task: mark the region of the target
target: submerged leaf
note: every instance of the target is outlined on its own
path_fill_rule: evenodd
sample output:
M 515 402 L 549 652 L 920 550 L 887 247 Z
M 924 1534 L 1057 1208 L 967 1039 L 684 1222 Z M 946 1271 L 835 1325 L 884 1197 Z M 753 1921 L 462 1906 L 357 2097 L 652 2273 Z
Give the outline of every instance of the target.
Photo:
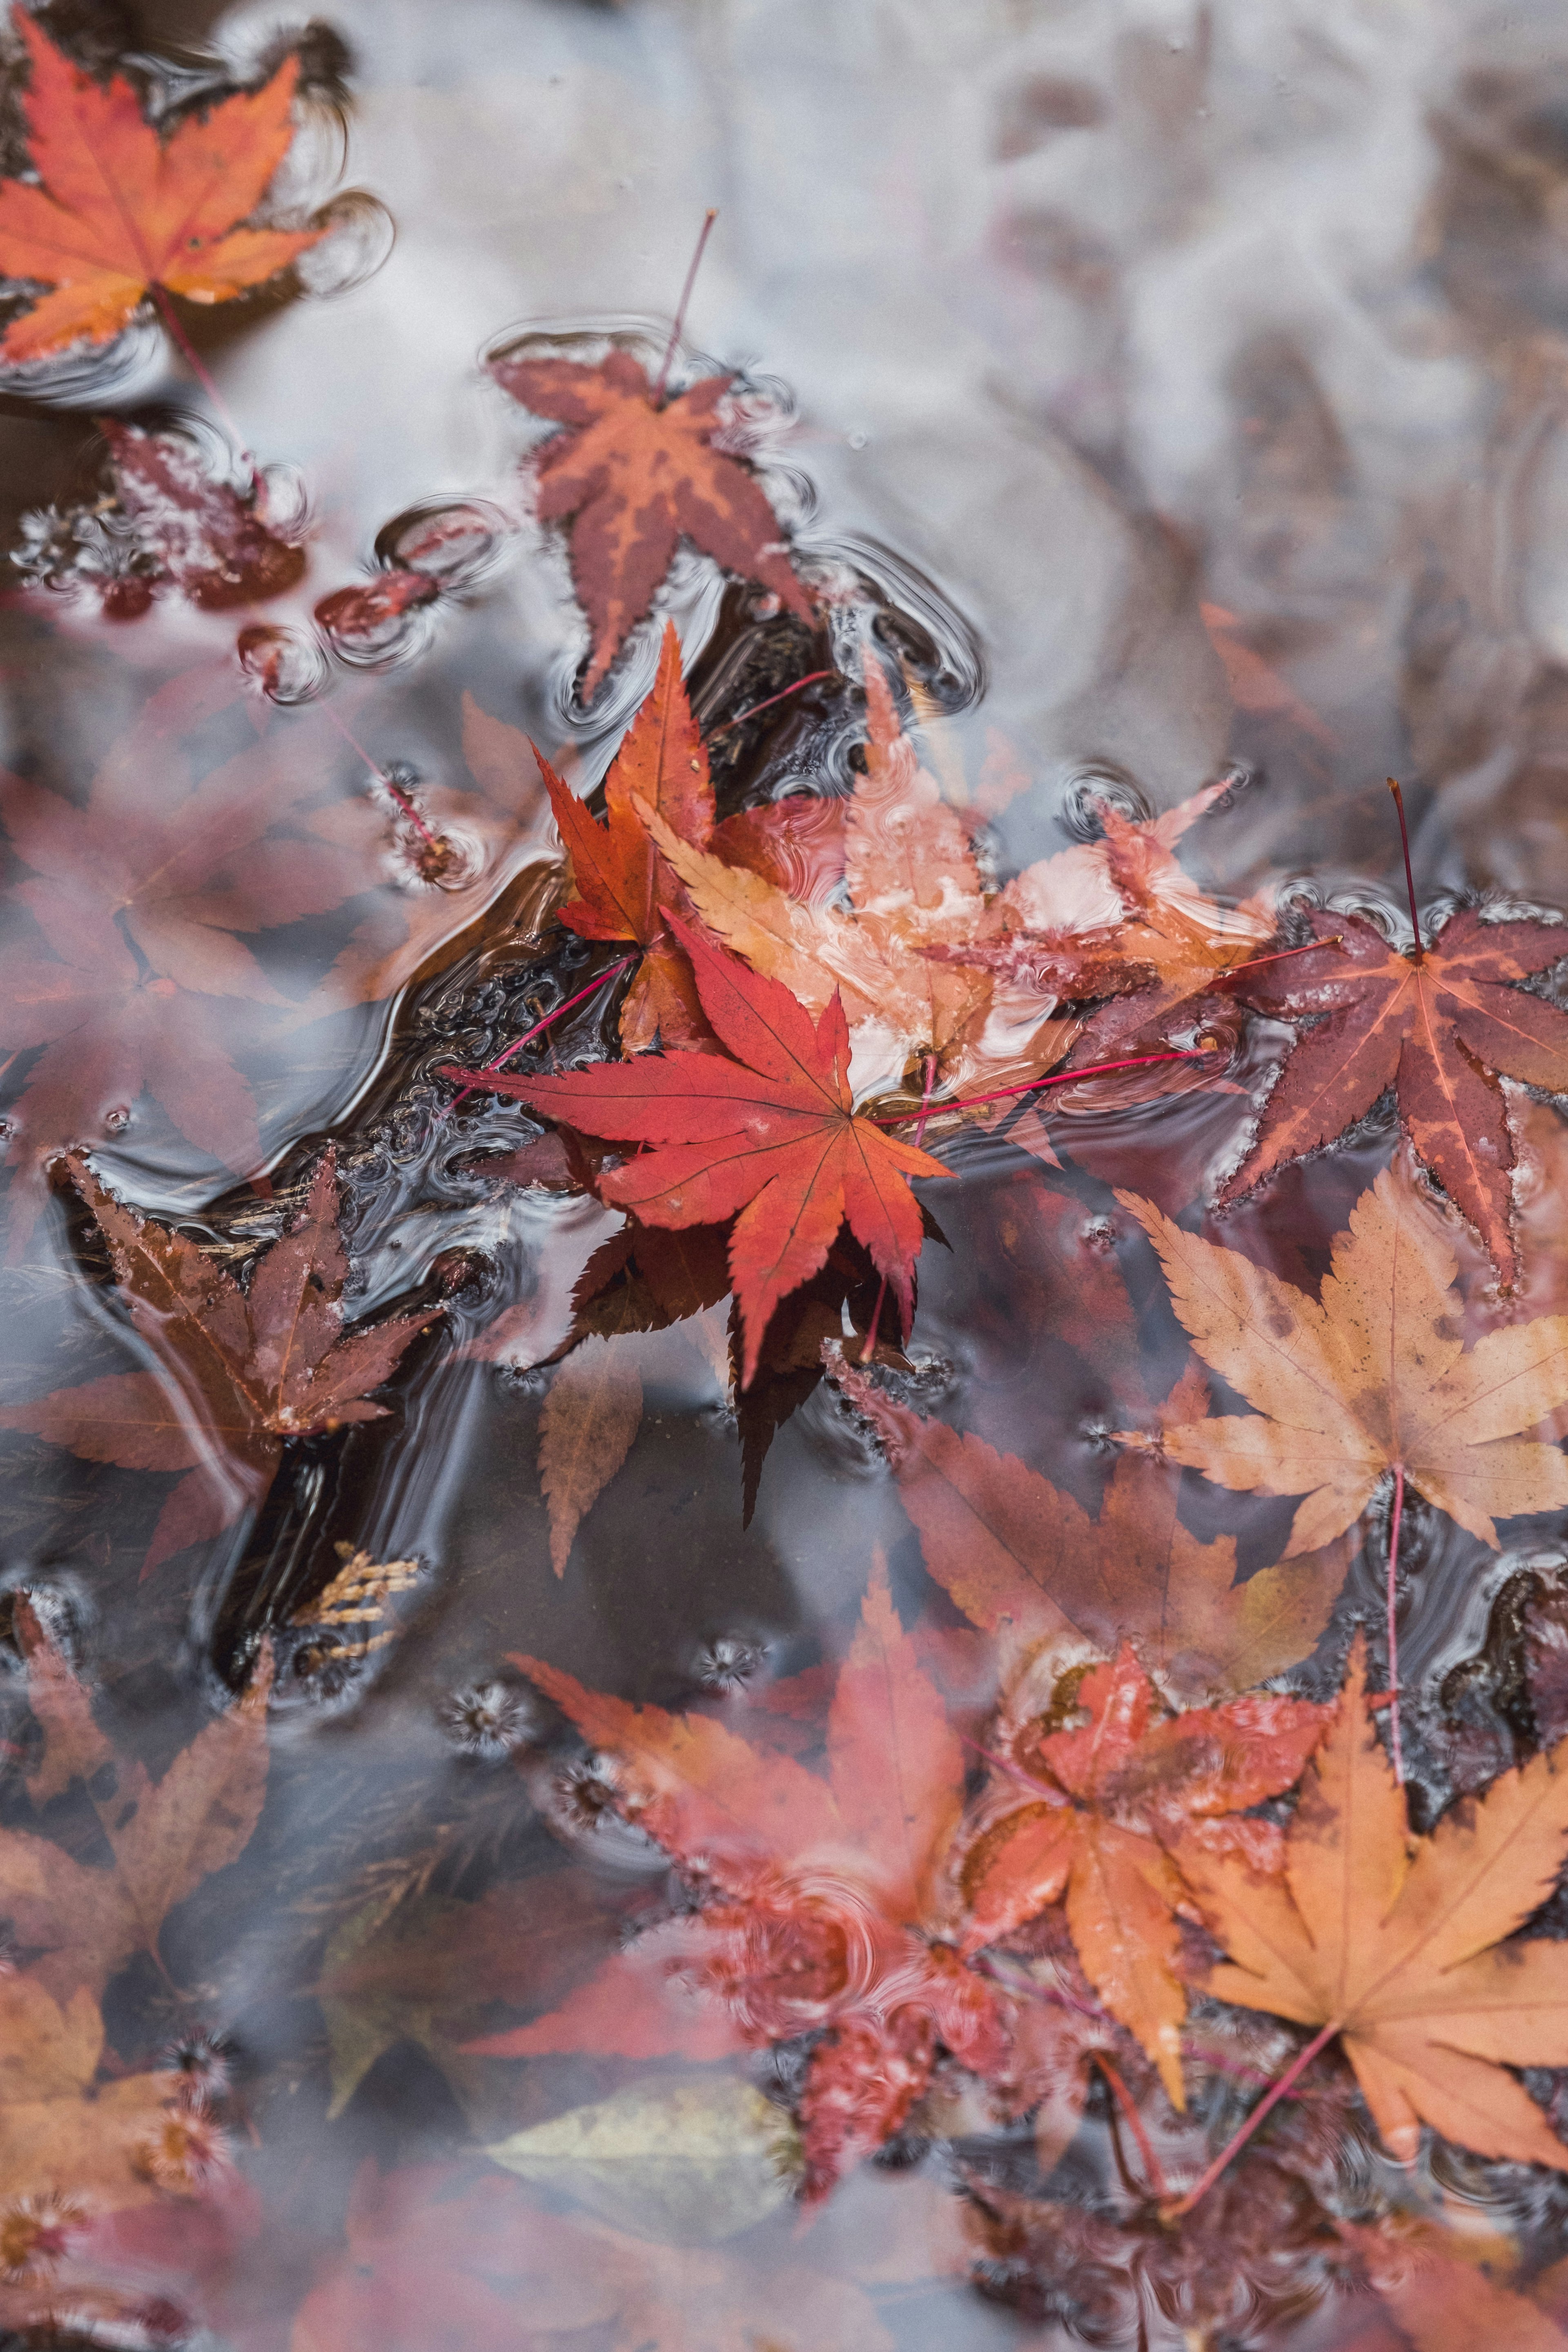
M 726 2075 L 699 2075 L 683 2080 L 660 2077 L 516 2133 L 485 2149 L 493 2161 L 521 2177 L 563 2190 L 579 2204 L 624 2228 L 672 2243 L 715 2244 L 739 2233 L 791 2200 L 800 2151 L 787 2115 L 743 2081 Z

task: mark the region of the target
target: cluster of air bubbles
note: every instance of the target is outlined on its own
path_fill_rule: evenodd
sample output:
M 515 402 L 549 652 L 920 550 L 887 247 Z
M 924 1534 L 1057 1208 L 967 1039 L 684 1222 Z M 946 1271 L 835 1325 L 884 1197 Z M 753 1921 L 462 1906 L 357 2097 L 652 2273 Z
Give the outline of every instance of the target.
M 717 1695 L 726 1695 L 747 1686 L 763 1669 L 767 1661 L 767 1644 L 750 1637 L 739 1634 L 720 1635 L 698 1650 L 693 1661 L 693 1675 L 700 1686 Z
M 10 562 L 27 585 L 63 594 L 90 589 L 98 594 L 106 618 L 132 619 L 148 610 L 161 576 L 156 560 L 141 545 L 133 522 L 115 508 L 76 509 L 53 507 L 25 512 L 20 520 L 21 543 L 10 551 Z
M 541 1734 L 539 1707 L 531 1694 L 496 1679 L 460 1689 L 442 1703 L 437 1717 L 444 1736 L 461 1756 L 484 1764 L 498 1763 L 539 1742 Z

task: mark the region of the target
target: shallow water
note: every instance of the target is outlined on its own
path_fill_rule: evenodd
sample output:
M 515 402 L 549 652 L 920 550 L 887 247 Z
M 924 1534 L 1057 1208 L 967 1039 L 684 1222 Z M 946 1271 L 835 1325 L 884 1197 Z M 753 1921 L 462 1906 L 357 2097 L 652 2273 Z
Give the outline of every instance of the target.
M 868 641 L 902 665 L 923 757 L 951 798 L 1004 758 L 1032 780 L 990 820 L 983 854 L 996 879 L 1093 838 L 1097 793 L 1140 816 L 1232 772 L 1240 789 L 1183 845 L 1189 870 L 1227 904 L 1270 878 L 1406 921 L 1384 776 L 1403 777 L 1422 899 L 1486 891 L 1568 908 L 1568 48 L 1559 10 L 1291 0 L 348 0 L 313 37 L 288 194 L 341 226 L 290 291 L 181 315 L 237 421 L 233 435 L 151 314 L 108 352 L 0 383 L 0 524 L 16 584 L 0 610 L 0 754 L 19 807 L 31 784 L 189 845 L 201 792 L 233 780 L 221 842 L 197 877 L 216 923 L 256 960 L 243 986 L 200 985 L 203 1033 L 253 1102 L 257 1143 L 205 1065 L 176 1117 L 121 1056 L 75 1066 L 76 1140 L 104 1183 L 248 1277 L 331 1141 L 357 1319 L 440 1304 L 381 1394 L 387 1416 L 290 1442 L 227 1531 L 142 1574 L 172 1480 L 3 1434 L 0 1822 L 87 1868 L 108 1859 L 83 1783 L 37 1804 L 38 1732 L 16 1602 L 24 1592 L 93 1692 L 97 1717 L 154 1780 L 274 1658 L 266 1801 L 237 1859 L 109 1976 L 103 2080 L 177 2061 L 206 2144 L 159 2193 L 0 2284 L 19 2342 L 232 2347 L 232 2352 L 1394 2352 L 1413 2333 L 1334 2239 L 1332 2224 L 1412 2216 L 1482 2244 L 1500 2281 L 1540 2279 L 1568 2253 L 1568 2201 L 1540 2168 L 1489 2165 L 1431 2137 L 1402 2170 L 1383 2150 L 1337 2059 L 1281 2110 L 1275 2145 L 1179 2229 L 1161 2222 L 1148 2168 L 1102 2070 L 1080 2124 L 1053 2145 L 1031 2104 L 1005 2118 L 952 2057 L 883 2152 L 812 2209 L 795 2201 L 801 2086 L 830 2007 L 783 2006 L 743 2055 L 589 2032 L 523 2059 L 463 2046 L 555 2011 L 617 1951 L 679 1932 L 713 1894 L 615 1806 L 612 1768 L 514 1663 L 544 1660 L 593 1690 L 691 1709 L 823 1773 L 826 1691 L 850 1653 L 874 1561 L 970 1749 L 984 1748 L 997 1664 L 927 1569 L 884 1454 L 813 1344 L 738 1394 L 727 1306 L 650 1331 L 606 1322 L 567 1355 L 579 1276 L 620 1221 L 583 1192 L 507 1183 L 483 1164 L 540 1131 L 484 1093 L 452 1107 L 445 1065 L 478 1066 L 584 988 L 621 950 L 563 932 L 553 835 L 523 736 L 585 793 L 654 680 L 658 633 L 645 628 L 586 709 L 576 685 L 585 644 L 559 541 L 532 519 L 518 468 L 536 425 L 485 373 L 482 357 L 529 338 L 596 359 L 609 336 L 657 361 L 705 207 L 721 215 L 691 305 L 682 364 L 746 370 L 775 506 L 801 562 L 838 593 L 820 626 L 795 621 L 685 551 L 659 604 L 675 619 L 723 814 L 850 788 L 862 706 L 840 676 L 728 723 Z M 1052 1123 L 1058 1170 L 1000 1136 L 940 1143 L 954 1181 L 926 1188 L 941 1240 L 927 1242 L 908 1349 L 880 1376 L 898 1401 L 1016 1455 L 1089 1511 L 1103 1507 L 1113 1433 L 1167 1391 L 1187 1360 L 1154 1258 L 1112 1194 L 1129 1187 L 1199 1223 L 1205 1189 L 1231 1162 L 1286 1031 L 1259 1018 L 1227 1033 L 1229 1091 L 1072 1091 Z M 1530 1749 L 1537 1729 L 1521 1661 L 1559 1600 L 1568 1520 L 1506 1526 L 1496 1553 L 1413 1497 L 1404 1525 L 1400 1669 L 1416 1826 Z M 95 585 L 112 534 L 95 418 L 185 431 L 208 470 L 240 469 L 239 435 L 299 527 L 300 577 L 264 604 L 206 602 L 163 584 L 133 617 L 106 616 Z M 107 1252 L 69 1189 L 36 1174 L 34 1127 L 14 1129 L 13 1241 L 3 1275 L 6 1407 L 150 1361 L 110 1286 Z M 1385 1103 L 1330 1154 L 1202 1229 L 1292 1279 L 1314 1283 L 1352 1204 L 1400 1150 Z M 1189 2111 L 1132 2073 L 1142 2129 L 1173 2184 L 1190 2183 L 1296 2045 L 1211 2003 L 1194 2027 Z M 272 37 L 276 12 L 147 4 L 57 11 L 87 49 L 243 79 Z M 624 1462 L 562 1544 L 540 1477 L 543 1420 L 613 1329 Z M 1389 1502 L 1368 1513 L 1327 1631 L 1279 1685 L 1321 1700 L 1338 1689 L 1352 1626 L 1380 1633 Z M 1531 1312 L 1560 1304 L 1559 1111 L 1529 1108 L 1536 1187 L 1524 1200 Z M 1279 1558 L 1293 1506 L 1184 1479 L 1194 1534 L 1234 1538 L 1243 1576 Z M 442 593 L 363 636 L 322 635 L 319 602 L 423 554 Z M 310 1610 L 349 1555 L 415 1565 L 379 1615 L 321 1633 Z M 877 1286 L 863 1259 L 823 1281 L 822 1329 L 868 1331 Z M 613 1045 L 611 992 L 565 1013 L 548 1049 L 568 1064 Z M 1012 1958 L 1017 2000 L 1072 1979 L 1058 1934 Z M 1470 1335 L 1508 1310 L 1475 1247 L 1462 1259 Z M 484 2152 L 565 2116 L 595 2145 Z M 456 848 L 432 879 L 404 794 Z M 38 952 L 25 892 L 5 939 Z

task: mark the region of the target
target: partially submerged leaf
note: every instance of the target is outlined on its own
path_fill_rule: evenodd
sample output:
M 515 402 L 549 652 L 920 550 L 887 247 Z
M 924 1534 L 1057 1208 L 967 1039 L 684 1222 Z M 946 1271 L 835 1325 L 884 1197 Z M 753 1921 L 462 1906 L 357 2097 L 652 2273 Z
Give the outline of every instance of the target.
M 294 586 L 306 568 L 303 546 L 276 536 L 267 526 L 265 502 L 254 486 L 246 495 L 205 470 L 193 446 L 177 433 L 153 434 L 107 417 L 101 421 L 121 508 L 135 528 L 138 546 L 162 574 L 202 610 L 223 611 L 266 600 Z
M 998 1454 L 983 1437 L 913 1414 L 831 1349 L 826 1359 L 834 1379 L 883 1441 L 903 1505 L 920 1533 L 927 1570 L 973 1622 L 990 1633 L 1006 1630 L 1019 1643 L 1106 1651 L 1128 1636 L 1167 1688 L 1187 1697 L 1259 1683 L 1309 1654 L 1323 1630 L 1349 1564 L 1344 1546 L 1329 1546 L 1313 1560 L 1263 1570 L 1238 1582 L 1234 1538 L 1202 1543 L 1180 1522 L 1177 1476 L 1154 1461 L 1125 1455 L 1110 1474 L 1098 1519 L 1015 1456 Z
M 786 2113 L 735 2076 L 704 2074 L 680 2079 L 662 2075 L 512 2135 L 485 2149 L 493 2161 L 520 2177 L 563 2190 L 577 2203 L 624 2229 L 672 2243 L 717 2244 L 748 2228 L 791 2200 L 799 2166 L 798 2143 Z
M 1013 1774 L 997 1774 L 997 1790 L 962 1872 L 967 1915 L 964 1948 L 973 1952 L 1010 1934 L 1057 1900 L 1065 1900 L 1068 1923 L 1084 1971 L 1109 2012 L 1131 2032 L 1156 2064 L 1173 2105 L 1184 2106 L 1180 2056 L 1186 1993 L 1174 1965 L 1180 1937 L 1174 1911 L 1184 1892 L 1168 1849 L 1217 1834 L 1222 1845 L 1233 1843 L 1257 1869 L 1269 1866 L 1279 1832 L 1266 1822 L 1227 1819 L 1291 1788 L 1321 1732 L 1327 1710 L 1298 1698 L 1257 1695 L 1175 1715 L 1167 1713 L 1126 1642 L 1110 1664 L 1092 1667 L 1077 1690 L 1077 1705 L 1089 1717 L 1083 1728 L 1026 1732 L 1012 1741 Z
M 532 1657 L 516 1662 L 616 1764 L 616 1803 L 711 1893 L 707 1908 L 642 1937 L 550 2018 L 472 2046 L 500 2056 L 584 2046 L 656 2056 L 669 2042 L 627 2045 L 638 2027 L 636 1972 L 643 1966 L 703 1990 L 746 2041 L 760 2044 L 820 2031 L 801 2097 L 807 2196 L 823 2196 L 842 2170 L 900 2127 L 929 2080 L 940 2044 L 979 2073 L 996 2070 L 1006 2046 L 995 1992 L 944 1943 L 927 1939 L 940 1915 L 939 1874 L 961 1808 L 963 1753 L 892 1609 L 879 1563 L 830 1707 L 826 1780 L 776 1750 L 757 1748 L 710 1717 L 628 1706 Z

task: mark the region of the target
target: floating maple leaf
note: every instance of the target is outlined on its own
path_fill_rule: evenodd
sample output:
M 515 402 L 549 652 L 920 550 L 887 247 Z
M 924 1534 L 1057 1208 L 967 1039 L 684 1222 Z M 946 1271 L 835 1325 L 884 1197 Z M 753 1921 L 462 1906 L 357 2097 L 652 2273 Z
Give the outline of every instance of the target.
M 284 762 L 266 746 L 237 756 L 194 782 L 172 741 L 209 685 L 198 671 L 162 688 L 95 778 L 85 805 L 16 775 L 0 779 L 0 816 L 16 856 L 33 875 L 11 891 L 48 953 L 19 939 L 0 950 L 0 1043 L 17 1051 L 40 1047 L 10 1108 L 10 1252 L 19 1255 L 45 1194 L 45 1168 L 62 1150 L 100 1137 L 111 1113 L 120 1122 L 143 1090 L 159 1101 L 183 1134 L 225 1166 L 253 1169 L 262 1157 L 252 1090 L 231 1059 L 237 999 L 279 1009 L 288 1004 L 241 936 L 331 909 L 365 879 L 362 861 L 320 844 L 268 834 L 317 787 L 308 762 Z
M 1332 1726 L 1307 1772 L 1287 1834 L 1284 1876 L 1266 1877 L 1190 1840 L 1177 1850 L 1182 1873 L 1230 1960 L 1209 1972 L 1205 1988 L 1218 1998 L 1318 2029 L 1317 2046 L 1338 2035 L 1388 2149 L 1404 2164 L 1415 2160 L 1423 2123 L 1480 2155 L 1568 2170 L 1568 2150 L 1508 2067 L 1568 2064 L 1568 1954 L 1554 1941 L 1510 1941 L 1555 1887 L 1568 1835 L 1568 1775 L 1556 1750 L 1501 1777 L 1477 1801 L 1462 1801 L 1427 1837 L 1415 1837 L 1365 1692 L 1364 1645 L 1358 1635 Z
M 238 94 L 182 121 L 165 141 L 145 120 L 131 83 L 117 75 L 104 89 L 51 43 L 34 19 L 19 14 L 13 20 L 27 51 L 32 73 L 25 107 L 37 184 L 13 179 L 0 184 L 0 271 L 54 289 L 6 330 L 0 350 L 10 362 L 42 358 L 82 341 L 103 343 L 123 330 L 148 291 L 165 291 L 205 305 L 228 299 L 273 278 L 324 232 L 237 227 L 258 207 L 289 145 L 299 62 L 291 57 L 258 92 Z
M 1519 1436 L 1568 1401 L 1568 1317 L 1549 1317 L 1492 1331 L 1464 1349 L 1454 1255 L 1442 1230 L 1385 1171 L 1352 1210 L 1348 1233 L 1338 1237 L 1318 1301 L 1241 1255 L 1192 1235 L 1131 1192 L 1118 1195 L 1153 1241 L 1171 1286 L 1173 1302 L 1200 1356 L 1257 1410 L 1167 1426 L 1160 1442 L 1167 1455 L 1236 1490 L 1300 1496 L 1285 1558 L 1329 1542 L 1354 1522 L 1388 1471 L 1396 1471 L 1480 1541 L 1498 1549 L 1494 1518 L 1568 1507 L 1568 1462 L 1557 1447 Z
M 1110 1663 L 1094 1666 L 1077 1688 L 1077 1706 L 1089 1717 L 1084 1727 L 1042 1732 L 1037 1724 L 1008 1741 L 1016 1774 L 986 1809 L 962 1872 L 967 1919 L 961 1948 L 972 1953 L 1006 1936 L 1064 1895 L 1068 1921 L 1083 1970 L 1108 2011 L 1132 2032 L 1156 2064 L 1173 2104 L 1184 2107 L 1180 2038 L 1187 1996 L 1173 1967 L 1180 1937 L 1174 1910 L 1184 1890 L 1166 1849 L 1207 1836 L 1245 1853 L 1253 1867 L 1265 1870 L 1278 1862 L 1279 1832 L 1267 1822 L 1226 1820 L 1293 1786 L 1329 1712 L 1304 1700 L 1255 1694 L 1215 1706 L 1170 1715 L 1125 1642 Z
M 1238 1583 L 1234 1538 L 1202 1544 L 1179 1521 L 1177 1475 L 1144 1457 L 1125 1455 L 1110 1475 L 1098 1518 L 1015 1456 L 997 1453 L 985 1440 L 902 1408 L 830 1347 L 827 1359 L 833 1377 L 882 1440 L 906 1510 L 920 1532 L 927 1570 L 976 1625 L 1030 1647 L 1046 1644 L 1068 1656 L 1109 1648 L 1130 1634 L 1164 1685 L 1178 1695 L 1201 1696 L 1215 1686 L 1240 1689 L 1266 1679 L 1310 1653 L 1327 1622 L 1349 1563 L 1344 1547 L 1329 1549 L 1310 1565 L 1266 1568 Z M 1174 1413 L 1192 1407 L 1194 1388 L 1184 1382 L 1172 1402 Z
M 617 1765 L 616 1801 L 679 1863 L 700 1872 L 718 1897 L 696 1916 L 641 1940 L 665 1946 L 686 1979 L 723 1998 L 745 2040 L 760 2044 L 823 2028 L 800 2099 L 809 2189 L 822 2194 L 845 2165 L 896 2132 L 929 2081 L 939 2042 L 979 2073 L 995 2068 L 1005 2049 L 1001 2016 L 990 1988 L 928 1932 L 940 1909 L 939 1875 L 962 1805 L 963 1748 L 892 1609 L 880 1567 L 866 1596 L 860 1626 L 837 1681 L 828 1722 L 829 1778 L 824 1780 L 786 1756 L 759 1750 L 712 1719 L 628 1706 L 532 1657 L 514 1660 Z M 628 1989 L 639 1981 L 633 1948 L 551 2018 L 470 2046 L 495 2055 L 585 2046 L 625 2048 L 629 2029 L 638 2054 L 658 2054 L 646 2013 L 628 2009 Z
M 29 1699 L 45 1732 L 44 1759 L 27 1784 L 37 1805 L 83 1782 L 111 1858 L 110 1867 L 84 1864 L 39 1834 L 10 1828 L 0 1830 L 0 1902 L 20 1945 L 34 1954 L 29 1975 L 57 2000 L 92 2003 L 108 1980 L 138 1951 L 156 1952 L 163 1922 L 208 1875 L 234 1862 L 245 1848 L 260 1815 L 268 1775 L 267 1702 L 273 1671 L 268 1651 L 245 1696 L 177 1755 L 156 1783 L 140 1761 L 119 1757 L 93 1721 L 89 1699 L 61 1656 L 34 1622 L 26 1632 Z
M 442 1075 L 510 1096 L 587 1134 L 656 1145 L 599 1180 L 600 1196 L 649 1225 L 677 1228 L 715 1223 L 739 1212 L 730 1244 L 731 1275 L 745 1326 L 744 1386 L 755 1370 L 766 1325 L 778 1302 L 819 1270 L 846 1219 L 898 1298 L 907 1331 L 912 1309 L 912 1270 L 923 1234 L 909 1179 L 947 1174 L 942 1164 L 855 1112 L 847 1077 L 848 1037 L 842 1007 L 836 996 L 816 1024 L 789 991 L 709 944 L 699 931 L 672 916 L 669 924 L 692 963 L 703 1010 L 728 1054 L 647 1058 L 633 1065 L 601 1065 L 555 1076 L 447 1069 Z
M 341 1301 L 349 1265 L 339 1231 L 335 1157 L 330 1150 L 316 1168 L 304 1205 L 288 1232 L 258 1260 L 247 1291 L 179 1231 L 140 1219 L 103 1189 L 84 1161 L 68 1160 L 72 1178 L 108 1242 L 116 1276 L 136 1328 L 159 1369 L 105 1377 L 0 1413 L 0 1426 L 35 1433 L 89 1459 L 128 1467 L 185 1472 L 163 1505 L 143 1567 L 143 1577 L 174 1552 L 222 1532 L 266 1494 L 287 1441 L 388 1412 L 364 1395 L 388 1378 L 413 1338 L 442 1313 L 439 1307 L 345 1333 Z
M 623 1001 L 619 1020 L 620 1039 L 628 1051 L 645 1051 L 661 1038 L 667 1046 L 703 1042 L 711 1035 L 696 997 L 689 966 L 667 925 L 666 904 L 679 900 L 679 888 L 637 812 L 639 803 L 654 810 L 679 837 L 701 845 L 712 835 L 716 812 L 706 752 L 692 717 L 680 670 L 680 644 L 673 624 L 666 624 L 657 679 L 632 723 L 605 777 L 606 824 L 600 825 L 553 771 L 541 763 L 558 828 L 572 858 L 577 895 L 560 910 L 560 919 L 583 937 L 632 941 L 643 950 L 637 973 Z
M 1515 983 L 1568 957 L 1568 928 L 1531 920 L 1488 921 L 1473 908 L 1454 915 L 1431 943 L 1403 953 L 1364 918 L 1317 912 L 1308 919 L 1315 937 L 1341 942 L 1264 968 L 1239 984 L 1243 1001 L 1273 1016 L 1307 1022 L 1265 1107 L 1257 1141 L 1217 1197 L 1231 1201 L 1289 1160 L 1335 1139 L 1392 1086 L 1403 1124 L 1416 1150 L 1484 1242 L 1506 1286 L 1520 1272 L 1511 1231 L 1515 1150 L 1499 1073 L 1554 1093 L 1568 1091 L 1568 1013 Z
M 537 512 L 546 521 L 570 520 L 570 563 L 578 597 L 590 622 L 593 646 L 584 690 L 590 700 L 630 631 L 648 609 L 682 536 L 729 571 L 761 583 L 804 620 L 812 618 L 812 604 L 782 545 L 781 526 L 745 460 L 713 445 L 727 422 L 723 404 L 734 378 L 712 376 L 659 404 L 645 371 L 630 354 L 616 350 L 597 367 L 558 360 L 495 359 L 490 370 L 506 392 L 537 415 L 557 420 L 570 429 L 550 437 L 531 462 L 538 484 Z

